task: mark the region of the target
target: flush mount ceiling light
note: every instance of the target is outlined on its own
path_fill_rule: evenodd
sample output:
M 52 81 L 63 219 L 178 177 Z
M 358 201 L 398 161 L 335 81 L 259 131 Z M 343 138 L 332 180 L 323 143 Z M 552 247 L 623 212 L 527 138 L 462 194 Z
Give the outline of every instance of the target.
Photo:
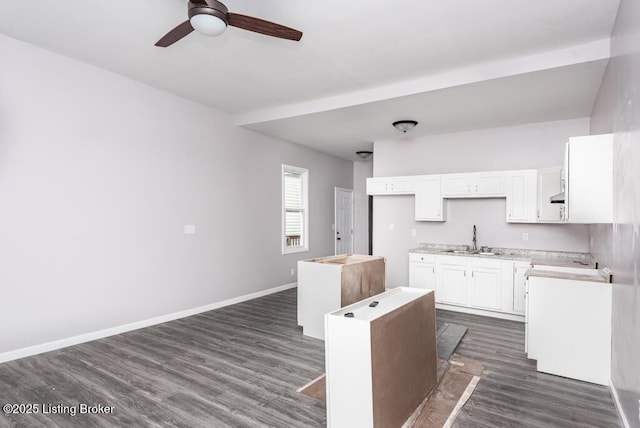
M 417 121 L 413 120 L 401 120 L 399 121 L 393 122 L 393 126 L 398 130 L 401 132 L 405 133 L 409 131 L 415 127 L 418 123 Z
M 357 151 L 356 153 L 360 158 L 365 159 L 369 158 L 373 153 L 372 151 Z
M 190 17 L 190 24 L 196 31 L 204 35 L 211 36 L 216 36 L 222 34 L 225 30 L 227 26 L 226 17 L 225 15 L 214 9 L 210 9 L 205 13 L 196 14 Z

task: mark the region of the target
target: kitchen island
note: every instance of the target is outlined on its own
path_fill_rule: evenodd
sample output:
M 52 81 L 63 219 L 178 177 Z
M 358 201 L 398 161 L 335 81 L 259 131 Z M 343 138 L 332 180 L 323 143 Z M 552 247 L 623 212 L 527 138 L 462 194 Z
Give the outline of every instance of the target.
M 304 329 L 302 334 L 324 340 L 324 315 L 328 313 L 385 291 L 386 267 L 385 257 L 354 254 L 342 254 L 344 255 L 329 256 L 311 259 L 298 262 L 298 309 L 297 313 L 298 323 Z

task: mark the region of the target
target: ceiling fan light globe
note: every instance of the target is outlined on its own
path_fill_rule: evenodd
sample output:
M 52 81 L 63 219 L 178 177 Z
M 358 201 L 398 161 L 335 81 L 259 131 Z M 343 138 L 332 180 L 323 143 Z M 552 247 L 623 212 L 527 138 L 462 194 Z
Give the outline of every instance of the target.
M 215 16 L 207 14 L 198 14 L 190 17 L 190 22 L 193 28 L 198 32 L 204 35 L 211 36 L 217 36 L 221 34 L 226 30 L 227 24 L 221 19 Z

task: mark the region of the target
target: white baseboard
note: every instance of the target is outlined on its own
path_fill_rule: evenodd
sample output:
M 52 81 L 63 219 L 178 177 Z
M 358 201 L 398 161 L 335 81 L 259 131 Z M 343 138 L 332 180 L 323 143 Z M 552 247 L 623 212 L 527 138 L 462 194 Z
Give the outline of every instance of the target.
M 610 382 L 610 389 L 616 408 L 625 428 L 630 428 L 630 425 L 619 400 L 619 397 L 616 389 L 612 382 Z
M 297 287 L 297 283 L 291 283 L 265 290 L 202 306 L 135 322 L 70 337 L 3 353 L 0 353 L 0 363 L 6 362 L 78 344 L 154 325 L 194 315 L 227 306 L 239 303 L 286 290 Z

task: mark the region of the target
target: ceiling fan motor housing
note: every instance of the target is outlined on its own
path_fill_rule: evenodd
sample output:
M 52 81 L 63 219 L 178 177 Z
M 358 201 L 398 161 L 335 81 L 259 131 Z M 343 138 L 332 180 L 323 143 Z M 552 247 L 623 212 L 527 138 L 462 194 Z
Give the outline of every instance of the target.
M 228 22 L 227 15 L 228 11 L 227 7 L 223 4 L 215 0 L 206 0 L 207 5 L 189 3 L 188 17 L 190 19 L 194 16 L 203 14 L 215 16 L 221 20 L 228 26 Z

